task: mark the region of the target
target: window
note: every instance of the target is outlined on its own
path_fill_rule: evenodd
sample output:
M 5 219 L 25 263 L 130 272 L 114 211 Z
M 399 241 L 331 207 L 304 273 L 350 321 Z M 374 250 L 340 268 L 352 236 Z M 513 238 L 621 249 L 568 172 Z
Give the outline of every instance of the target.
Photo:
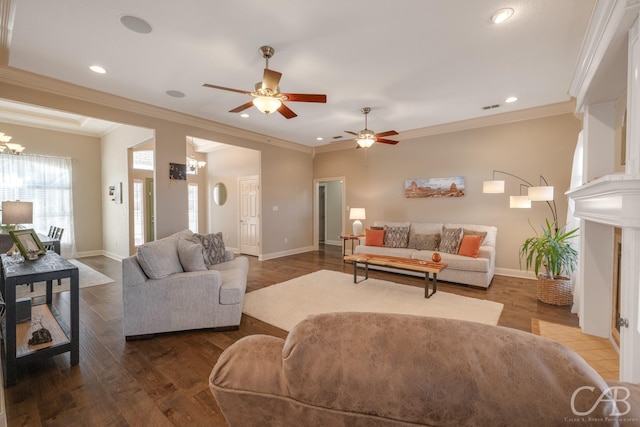
M 198 232 L 198 184 L 188 184 L 188 209 L 189 225 L 189 229 L 195 233 Z
M 144 185 L 142 181 L 143 180 L 135 179 L 133 185 L 133 211 L 134 233 L 134 245 L 137 246 L 144 244 Z
M 133 169 L 149 170 L 154 170 L 153 151 L 151 150 L 140 150 L 138 151 L 133 151 Z
M 72 162 L 70 158 L 51 157 L 45 156 L 0 154 L 0 201 L 12 201 L 17 200 L 33 202 L 33 223 L 24 225 L 46 235 L 50 226 L 56 226 L 64 229 L 61 244 L 61 249 L 68 254 L 75 252 L 74 243 L 74 231 L 72 183 Z

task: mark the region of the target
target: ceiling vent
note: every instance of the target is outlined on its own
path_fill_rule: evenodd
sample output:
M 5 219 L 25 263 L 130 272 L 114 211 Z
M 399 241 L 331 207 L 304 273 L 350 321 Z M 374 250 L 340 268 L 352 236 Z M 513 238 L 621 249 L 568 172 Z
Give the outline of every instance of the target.
M 484 106 L 481 108 L 484 110 L 488 110 L 498 108 L 502 105 L 498 104 L 492 104 L 494 105 L 490 105 Z

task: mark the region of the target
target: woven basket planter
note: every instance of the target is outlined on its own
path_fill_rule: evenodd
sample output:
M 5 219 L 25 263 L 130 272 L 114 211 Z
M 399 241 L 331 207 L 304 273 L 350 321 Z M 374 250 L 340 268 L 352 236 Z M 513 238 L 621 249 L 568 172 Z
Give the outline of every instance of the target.
M 570 278 L 558 276 L 553 280 L 539 274 L 537 284 L 537 299 L 545 303 L 558 306 L 564 306 L 571 305 L 573 301 L 572 294 L 572 282 Z

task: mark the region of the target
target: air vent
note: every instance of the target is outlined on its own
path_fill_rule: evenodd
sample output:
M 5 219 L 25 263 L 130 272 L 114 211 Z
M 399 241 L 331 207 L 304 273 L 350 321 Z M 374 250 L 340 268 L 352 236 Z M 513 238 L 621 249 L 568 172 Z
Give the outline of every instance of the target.
M 486 110 L 498 108 L 502 105 L 499 104 L 494 104 L 492 105 L 488 105 L 481 108 L 484 110 Z
M 334 140 L 343 138 L 343 136 L 341 135 L 337 136 L 332 137 L 333 140 L 334 138 Z

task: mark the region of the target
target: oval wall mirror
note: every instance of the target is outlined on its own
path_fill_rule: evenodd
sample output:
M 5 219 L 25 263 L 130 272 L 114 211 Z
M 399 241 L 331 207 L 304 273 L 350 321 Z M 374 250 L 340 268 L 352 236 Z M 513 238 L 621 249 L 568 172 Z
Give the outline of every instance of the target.
M 215 204 L 221 206 L 225 204 L 227 197 L 227 191 L 226 186 L 222 183 L 220 182 L 214 185 L 213 195 Z

